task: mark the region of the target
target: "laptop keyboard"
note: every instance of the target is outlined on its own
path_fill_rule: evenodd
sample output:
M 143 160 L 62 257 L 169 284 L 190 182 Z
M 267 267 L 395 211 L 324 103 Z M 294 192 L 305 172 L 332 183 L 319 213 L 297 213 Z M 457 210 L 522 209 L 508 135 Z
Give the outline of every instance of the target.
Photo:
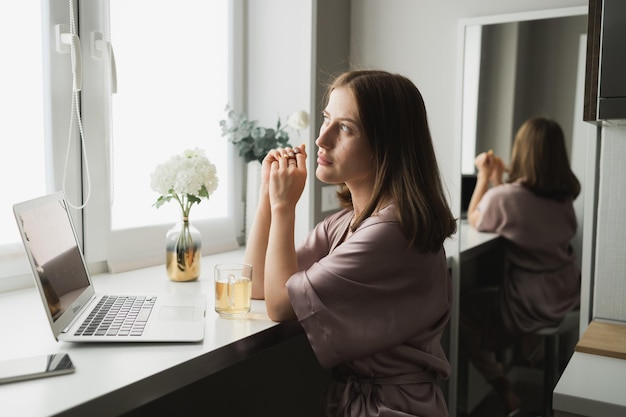
M 80 336 L 141 336 L 143 332 L 150 314 L 156 302 L 157 297 L 135 296 L 103 296 L 82 324 L 76 331 L 75 335 Z

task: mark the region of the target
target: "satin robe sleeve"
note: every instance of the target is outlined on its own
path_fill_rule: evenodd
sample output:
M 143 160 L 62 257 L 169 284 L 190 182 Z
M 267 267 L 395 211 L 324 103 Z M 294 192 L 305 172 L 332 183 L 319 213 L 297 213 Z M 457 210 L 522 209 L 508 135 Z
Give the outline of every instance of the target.
M 428 341 L 449 314 L 450 302 L 449 278 L 444 249 L 436 253 L 422 253 L 413 248 L 409 248 L 398 222 L 376 217 L 367 220 L 342 245 L 334 246 L 347 223 L 344 214 L 317 225 L 297 253 L 301 271 L 293 275 L 287 283 L 291 303 L 321 365 L 328 368 L 345 361 L 361 358 L 395 347 L 410 339 Z

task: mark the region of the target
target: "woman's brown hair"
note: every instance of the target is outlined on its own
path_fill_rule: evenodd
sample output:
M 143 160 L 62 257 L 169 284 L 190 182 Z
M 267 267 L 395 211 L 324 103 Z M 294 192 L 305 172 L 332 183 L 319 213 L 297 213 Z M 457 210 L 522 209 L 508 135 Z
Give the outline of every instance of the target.
M 565 145 L 564 134 L 559 124 L 552 120 L 540 117 L 535 117 L 524 122 L 517 132 L 514 143 L 509 171 L 508 182 L 520 181 L 527 188 L 538 195 L 560 201 L 570 198 L 574 199 L 579 195 L 581 188 L 579 181 L 571 169 Z
M 415 85 L 407 77 L 378 70 L 360 70 L 346 72 L 337 77 L 327 90 L 327 97 L 334 88 L 345 87 L 352 91 L 356 100 L 363 133 L 372 150 L 376 165 L 375 185 L 368 205 L 354 222 L 353 231 L 364 220 L 377 211 L 384 200 L 390 197 L 395 204 L 402 229 L 412 245 L 424 251 L 435 252 L 440 250 L 444 240 L 456 232 L 456 221 L 449 208 L 444 191 L 428 125 L 425 106 L 421 94 Z M 350 192 L 344 184 L 338 192 L 339 198 L 344 207 L 352 208 Z

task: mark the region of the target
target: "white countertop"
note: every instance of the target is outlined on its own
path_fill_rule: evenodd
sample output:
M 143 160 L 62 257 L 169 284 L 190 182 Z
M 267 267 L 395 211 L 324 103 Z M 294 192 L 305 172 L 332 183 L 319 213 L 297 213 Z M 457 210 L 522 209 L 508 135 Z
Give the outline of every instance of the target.
M 592 417 L 626 417 L 626 360 L 598 355 L 579 352 L 574 352 L 565 370 L 561 376 L 553 392 L 553 410 L 578 415 Z
M 278 324 L 267 318 L 264 301 L 253 300 L 252 310 L 245 319 L 222 319 L 214 312 L 213 281 L 213 265 L 218 262 L 234 262 L 243 260 L 243 249 L 203 258 L 201 278 L 196 282 L 178 283 L 167 280 L 164 265 L 118 274 L 102 274 L 94 276 L 94 283 L 98 292 L 124 293 L 148 292 L 155 293 L 201 293 L 207 295 L 207 315 L 205 339 L 200 343 L 153 343 L 75 344 L 55 341 L 48 324 L 39 296 L 34 287 L 0 295 L 0 328 L 2 335 L 0 346 L 0 357 L 4 359 L 63 352 L 69 353 L 77 371 L 73 374 L 0 385 L 0 415 L 44 416 L 57 414 L 91 416 L 120 414 L 225 368 L 252 355 L 258 351 L 300 333 L 301 329 L 297 322 Z
M 461 220 L 459 234 L 459 248 L 461 259 L 462 260 L 472 257 L 489 250 L 501 240 L 501 236 L 496 233 L 490 233 L 480 232 L 470 225 L 467 220 Z

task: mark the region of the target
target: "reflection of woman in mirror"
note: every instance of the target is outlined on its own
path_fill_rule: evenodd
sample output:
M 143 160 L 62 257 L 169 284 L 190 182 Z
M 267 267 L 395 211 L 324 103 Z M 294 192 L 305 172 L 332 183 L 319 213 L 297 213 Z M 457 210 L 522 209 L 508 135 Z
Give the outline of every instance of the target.
M 502 180 L 504 166 L 501 159 L 489 152 L 478 155 L 474 161 L 478 171 L 477 182 L 468 210 L 468 220 L 478 231 L 499 233 L 506 241 L 507 273 L 499 288 L 479 289 L 464 296 L 461 301 L 461 322 L 462 336 L 471 361 L 500 395 L 510 414 L 519 409 L 520 403 L 504 374 L 503 365 L 497 362 L 494 352 L 511 344 L 519 337 L 542 328 L 558 324 L 568 312 L 579 307 L 580 274 L 570 242 L 575 234 L 577 226 L 573 203 L 580 191 L 580 183 L 570 168 L 562 130 L 556 122 L 542 118 L 533 118 L 523 123 L 516 135 L 506 182 Z

